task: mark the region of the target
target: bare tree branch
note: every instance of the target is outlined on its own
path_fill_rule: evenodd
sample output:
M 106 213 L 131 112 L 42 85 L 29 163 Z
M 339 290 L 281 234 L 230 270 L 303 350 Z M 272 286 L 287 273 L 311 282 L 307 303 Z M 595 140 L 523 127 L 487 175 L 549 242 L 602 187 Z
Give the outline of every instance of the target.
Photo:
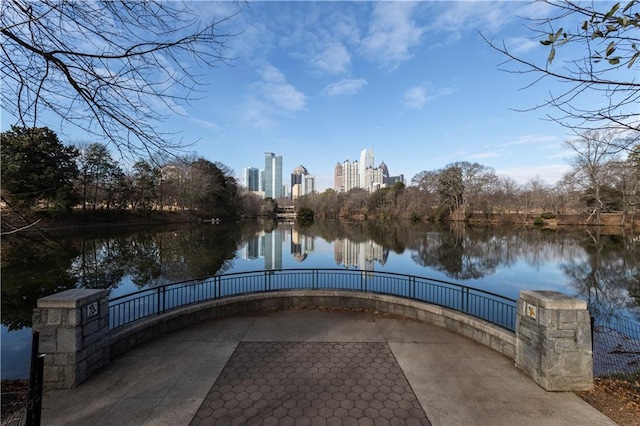
M 546 101 L 527 110 L 549 107 L 555 108 L 556 114 L 549 114 L 548 118 L 574 130 L 577 134 L 587 130 L 598 129 L 609 131 L 629 130 L 640 137 L 640 81 L 638 72 L 640 64 L 640 16 L 637 11 L 640 2 L 632 0 L 621 8 L 619 4 L 610 9 L 596 10 L 600 3 L 578 3 L 567 0 L 543 0 L 556 11 L 554 16 L 542 19 L 526 19 L 526 27 L 538 37 L 541 45 L 550 50 L 545 63 L 538 63 L 515 53 L 503 43 L 499 44 L 482 34 L 485 43 L 508 58 L 504 64 L 516 66 L 502 69 L 511 73 L 537 75 L 536 79 L 524 88 L 542 84 L 546 77 L 567 85 L 567 89 L 557 92 L 549 92 Z M 592 94 L 602 94 L 603 104 L 594 104 Z M 562 59 L 562 66 L 558 65 L 561 60 L 559 52 L 567 53 Z
M 223 18 L 202 22 L 199 12 L 185 3 L 146 1 L 111 0 L 79 2 L 63 0 L 7 0 L 0 4 L 0 32 L 2 36 L 2 107 L 20 120 L 20 125 L 31 128 L 39 125 L 45 111 L 59 116 L 63 122 L 69 123 L 91 134 L 106 138 L 124 155 L 132 158 L 159 152 L 173 152 L 185 146 L 175 135 L 159 132 L 156 125 L 170 114 L 182 114 L 182 104 L 198 98 L 202 75 L 197 74 L 197 67 L 205 69 L 228 63 L 231 59 L 224 55 L 227 41 L 232 35 L 219 30 L 224 23 L 242 10 L 242 3 L 236 3 L 236 11 Z

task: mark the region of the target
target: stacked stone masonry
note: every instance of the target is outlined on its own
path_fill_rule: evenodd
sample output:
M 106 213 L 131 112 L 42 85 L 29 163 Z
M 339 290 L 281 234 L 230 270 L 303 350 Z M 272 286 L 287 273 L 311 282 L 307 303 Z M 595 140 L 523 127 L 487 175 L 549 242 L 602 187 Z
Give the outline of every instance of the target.
M 593 368 L 590 317 L 585 302 L 556 292 L 542 291 L 522 291 L 518 300 L 516 332 L 517 339 L 516 354 L 516 365 L 526 373 L 543 388 L 550 391 L 564 391 L 587 390 L 593 386 Z
M 65 389 L 74 388 L 108 364 L 110 359 L 109 342 L 108 291 L 98 290 L 74 289 L 46 297 L 38 300 L 38 306 L 33 313 L 33 329 L 40 332 L 39 352 L 45 355 L 44 382 L 49 389 Z

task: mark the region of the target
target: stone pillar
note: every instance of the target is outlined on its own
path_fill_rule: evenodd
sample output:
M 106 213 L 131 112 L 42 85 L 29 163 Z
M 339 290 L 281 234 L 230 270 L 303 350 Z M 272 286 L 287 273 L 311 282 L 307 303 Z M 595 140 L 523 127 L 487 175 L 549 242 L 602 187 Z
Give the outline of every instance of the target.
M 48 389 L 69 389 L 77 386 L 100 369 L 109 364 L 109 323 L 108 290 L 72 289 L 39 299 L 33 315 L 33 329 L 40 332 L 39 351 L 45 354 L 44 383 Z
M 517 305 L 516 330 L 516 366 L 521 369 L 546 391 L 574 391 L 591 389 L 593 385 L 593 367 L 590 318 L 585 301 L 573 298 L 554 291 L 529 291 L 521 290 Z

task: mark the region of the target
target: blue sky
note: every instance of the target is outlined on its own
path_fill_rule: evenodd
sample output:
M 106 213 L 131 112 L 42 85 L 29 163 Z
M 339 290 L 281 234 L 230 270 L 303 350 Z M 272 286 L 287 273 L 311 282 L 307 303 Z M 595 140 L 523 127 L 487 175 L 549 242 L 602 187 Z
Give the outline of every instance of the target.
M 184 142 L 194 142 L 190 149 L 207 159 L 224 163 L 240 175 L 243 167 L 264 168 L 264 151 L 283 155 L 284 182 L 300 163 L 316 176 L 316 187 L 321 190 L 332 186 L 335 163 L 358 158 L 361 150 L 369 147 L 375 150 L 375 163 L 386 162 L 391 175 L 404 174 L 408 182 L 419 171 L 437 169 L 456 161 L 478 162 L 522 183 L 536 176 L 553 185 L 568 169 L 569 154 L 561 145 L 570 135 L 568 130 L 544 118 L 551 110 L 515 111 L 543 103 L 548 92 L 558 87 L 551 79 L 525 89 L 535 77 L 508 73 L 498 70 L 504 59 L 481 39 L 479 31 L 524 57 L 544 61 L 549 51 L 526 29 L 520 16 L 537 17 L 549 16 L 548 6 L 539 3 L 478 1 L 468 2 L 251 2 L 220 30 L 238 34 L 228 40 L 230 64 L 206 71 L 206 85 L 200 99 L 180 108 L 184 116 L 170 119 L 161 124 L 160 130 L 180 131 Z M 204 18 L 229 15 L 238 4 L 202 1 L 190 3 Z M 64 134 L 61 140 L 95 140 L 79 133 Z M 6 130 L 14 119 L 3 111 L 2 130 Z M 555 66 L 562 65 L 562 49 L 556 56 Z M 55 132 L 60 119 L 47 123 Z

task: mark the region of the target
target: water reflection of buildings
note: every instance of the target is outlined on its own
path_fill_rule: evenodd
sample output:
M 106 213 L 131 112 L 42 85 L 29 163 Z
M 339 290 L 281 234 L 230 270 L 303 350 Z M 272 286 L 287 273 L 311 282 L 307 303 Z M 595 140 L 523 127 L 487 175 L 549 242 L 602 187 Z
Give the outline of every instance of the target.
M 315 242 L 314 238 L 303 234 L 298 231 L 294 229 L 291 229 L 291 245 L 290 243 L 292 257 L 293 256 L 299 263 L 305 260 L 308 254 L 313 253 L 315 249 Z
M 282 269 L 282 258 L 283 232 L 279 230 L 274 230 L 273 232 L 265 233 L 262 237 L 262 244 L 264 255 L 264 270 L 273 270 Z
M 256 235 L 243 242 L 241 250 L 239 250 L 239 257 L 244 260 L 250 260 L 257 259 L 262 256 L 262 252 L 260 243 L 258 235 Z
M 374 271 L 374 261 L 377 261 L 380 265 L 384 265 L 388 258 L 389 250 L 371 240 L 363 242 L 356 242 L 346 239 L 334 241 L 334 259 L 337 265 L 343 264 L 346 268 L 353 267 L 365 271 Z
M 244 241 L 239 252 L 239 257 L 244 260 L 254 260 L 260 258 L 264 258 L 264 270 L 282 269 L 283 265 L 283 247 L 286 243 L 290 243 L 290 251 L 293 258 L 300 262 L 304 261 L 310 253 L 314 253 L 315 247 L 314 238 L 301 233 L 291 227 L 281 226 L 281 228 L 276 229 L 269 233 L 263 232 L 258 233 Z

